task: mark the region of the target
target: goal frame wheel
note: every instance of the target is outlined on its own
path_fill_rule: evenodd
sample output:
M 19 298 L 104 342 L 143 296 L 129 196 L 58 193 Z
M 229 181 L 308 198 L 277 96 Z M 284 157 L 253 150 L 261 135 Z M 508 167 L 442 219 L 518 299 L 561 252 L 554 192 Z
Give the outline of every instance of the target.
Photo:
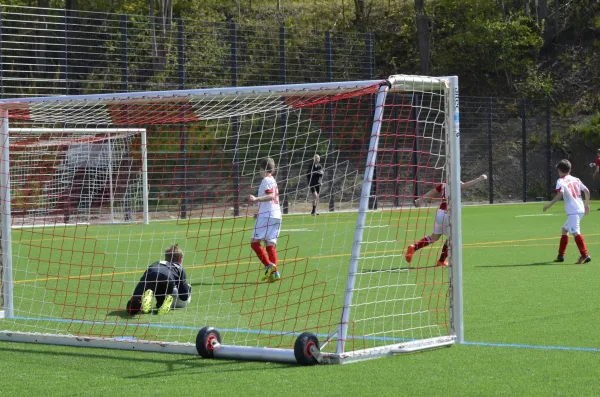
M 314 365 L 319 363 L 317 356 L 321 354 L 319 354 L 320 344 L 318 338 L 314 333 L 306 332 L 299 335 L 294 345 L 294 355 L 298 364 L 306 366 Z
M 198 333 L 196 339 L 196 349 L 199 355 L 204 358 L 214 358 L 214 353 L 215 345 L 220 345 L 222 340 L 220 334 L 217 329 L 213 327 L 208 326 L 202 328 Z

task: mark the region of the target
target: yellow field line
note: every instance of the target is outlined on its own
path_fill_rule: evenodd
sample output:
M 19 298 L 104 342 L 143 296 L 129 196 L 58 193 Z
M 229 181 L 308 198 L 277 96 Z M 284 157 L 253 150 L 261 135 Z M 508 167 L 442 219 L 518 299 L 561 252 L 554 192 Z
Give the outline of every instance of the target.
M 134 271 L 113 272 L 107 273 L 95 274 L 76 276 L 60 276 L 34 279 L 18 280 L 13 283 L 20 284 L 34 282 L 38 282 L 67 279 L 83 279 L 101 277 L 106 277 L 119 275 L 134 274 L 140 273 L 139 269 Z M 526 241 L 553 240 L 557 238 L 555 236 L 550 238 L 539 238 L 512 240 L 507 240 L 496 242 L 487 242 L 463 244 L 463 247 L 470 248 L 497 248 L 499 243 L 516 243 Z M 200 265 L 184 266 L 188 269 L 194 269 L 240 265 L 258 264 L 260 262 L 254 261 L 245 261 L 243 262 L 219 263 L 215 263 Z M 308 257 L 298 257 L 279 261 L 282 263 L 287 263 L 300 261 L 310 259 L 324 259 L 340 257 L 350 257 L 350 253 L 336 254 Z M 529 247 L 556 246 L 556 244 L 515 244 L 511 245 L 505 245 L 505 247 Z M 366 255 L 397 252 L 403 252 L 403 249 L 392 249 L 388 250 L 381 250 L 365 252 L 361 255 Z M 600 242 L 586 242 L 586 245 L 598 245 Z M 423 249 L 424 250 L 436 249 L 430 246 Z M 598 236 L 599 234 L 589 234 L 585 236 Z
M 560 236 L 558 235 L 553 237 L 537 238 L 524 239 L 512 240 L 508 240 L 491 242 L 471 243 L 467 244 L 463 244 L 463 246 L 471 246 L 484 245 L 499 244 L 508 243 L 530 241 L 552 240 L 559 240 Z M 586 237 L 591 236 L 599 236 L 600 234 L 585 234 Z

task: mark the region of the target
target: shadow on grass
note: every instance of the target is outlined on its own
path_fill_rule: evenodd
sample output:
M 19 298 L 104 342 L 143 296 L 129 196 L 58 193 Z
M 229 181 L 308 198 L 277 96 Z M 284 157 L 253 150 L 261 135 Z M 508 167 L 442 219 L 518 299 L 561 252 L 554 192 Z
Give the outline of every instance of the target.
M 523 267 L 546 266 L 582 266 L 579 264 L 563 262 L 558 263 L 549 261 L 550 262 L 540 262 L 525 264 L 514 264 L 494 265 L 490 265 L 474 266 L 480 268 L 496 268 L 517 267 Z
M 116 310 L 108 313 L 107 316 L 117 316 L 123 319 L 130 319 L 135 317 L 136 316 L 129 315 L 129 313 L 124 309 L 120 310 Z
M 263 284 L 258 282 L 207 282 L 197 281 L 190 284 L 194 287 L 199 287 L 208 286 L 212 287 L 216 286 L 237 285 L 252 285 Z M 117 316 L 123 319 L 129 319 L 138 316 L 142 314 L 131 315 L 124 309 L 118 309 L 120 310 L 115 310 L 106 314 L 109 316 Z M 157 315 L 158 309 L 155 308 L 150 314 Z
M 96 349 L 92 348 L 84 349 L 77 348 L 78 352 L 60 352 L 55 348 L 66 348 L 62 346 L 51 346 L 26 343 L 18 345 L 29 345 L 28 349 L 20 349 L 9 347 L 4 347 L 0 343 L 0 352 L 24 354 L 30 354 L 35 357 L 46 356 L 50 361 L 58 357 L 75 358 L 83 358 L 87 360 L 102 360 L 128 363 L 141 370 L 135 375 L 122 377 L 128 379 L 140 379 L 155 376 L 166 377 L 179 376 L 187 370 L 199 369 L 206 373 L 211 372 L 248 372 L 257 370 L 256 362 L 236 360 L 202 359 L 198 356 L 182 358 L 170 354 L 166 355 L 172 359 L 157 359 L 155 354 L 144 358 L 144 354 L 150 352 L 136 351 L 127 356 L 100 354 L 94 351 L 108 351 L 104 349 Z M 269 370 L 296 367 L 298 365 L 284 363 L 269 363 Z M 144 365 L 162 364 L 167 367 L 160 370 L 148 372 L 143 371 Z M 233 368 L 234 364 L 239 366 Z

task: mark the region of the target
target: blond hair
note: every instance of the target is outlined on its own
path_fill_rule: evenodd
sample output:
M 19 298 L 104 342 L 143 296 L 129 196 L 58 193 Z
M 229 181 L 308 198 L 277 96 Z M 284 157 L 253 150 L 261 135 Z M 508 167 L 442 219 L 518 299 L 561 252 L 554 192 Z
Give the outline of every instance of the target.
M 178 244 L 172 244 L 165 252 L 165 260 L 168 262 L 173 262 L 181 264 L 181 263 L 183 259 L 183 252 L 179 246 Z

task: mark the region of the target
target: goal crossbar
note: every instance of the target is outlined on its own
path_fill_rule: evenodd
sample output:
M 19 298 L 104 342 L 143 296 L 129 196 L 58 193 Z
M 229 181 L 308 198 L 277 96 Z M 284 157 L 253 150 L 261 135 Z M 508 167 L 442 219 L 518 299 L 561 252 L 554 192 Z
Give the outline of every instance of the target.
M 248 98 L 277 95 L 284 97 L 288 96 L 299 97 L 315 95 L 315 93 L 333 95 L 351 90 L 377 85 L 383 82 L 390 85 L 390 92 L 413 91 L 440 91 L 447 88 L 447 79 L 422 76 L 394 75 L 385 80 L 371 80 L 344 82 L 336 82 L 316 84 L 298 84 L 219 88 L 144 92 L 134 92 L 110 94 L 94 94 L 74 96 L 64 95 L 65 96 L 4 99 L 0 100 L 0 109 L 18 109 L 23 104 L 35 104 L 51 102 L 55 104 L 76 105 L 89 105 L 97 102 L 106 103 L 121 103 L 125 101 L 132 103 L 139 102 L 192 100 L 211 100 L 217 97 L 223 100 L 237 99 L 241 96 Z
M 29 331 L 41 324 L 42 332 L 0 331 L 0 340 L 27 341 L 133 349 L 185 353 L 196 351 L 202 356 L 302 363 L 344 363 L 445 346 L 463 342 L 458 79 L 396 75 L 382 80 L 110 94 L 0 100 L 3 142 L 1 167 L 2 223 L 3 316 Z M 151 228 L 108 230 L 76 228 L 55 238 L 60 248 L 50 245 L 49 259 L 44 257 L 45 246 L 38 246 L 29 227 L 18 231 L 26 247 L 12 252 L 8 137 L 42 133 L 46 143 L 24 142 L 22 148 L 79 145 L 77 134 L 87 134 L 92 142 L 107 142 L 110 153 L 112 139 L 140 134 L 144 201 L 144 224 L 148 224 L 150 199 L 157 217 L 168 221 Z M 195 300 L 181 312 L 144 321 L 119 313 L 145 269 L 173 241 L 183 245 Z M 255 230 L 252 208 L 247 202 L 261 185 L 259 164 L 268 158 L 276 163 L 278 189 L 272 194 L 284 213 L 277 247 L 281 280 L 271 285 L 254 281 L 258 262 L 246 241 Z M 435 266 L 439 244 L 414 256 L 413 262 L 405 256 L 405 249 L 431 230 L 428 221 L 436 206 L 412 210 L 414 200 L 433 187 L 446 196 L 449 227 L 447 240 L 449 267 Z M 312 202 L 314 215 L 319 202 L 307 166 L 317 164 L 320 153 L 326 171 L 320 196 L 330 212 L 318 218 L 308 214 Z M 72 134 L 75 138 L 65 144 L 52 134 Z M 16 306 L 13 272 L 20 272 Z M 58 233 L 46 223 L 39 235 Z M 227 336 L 223 341 L 212 325 L 222 328 Z M 188 333 L 200 329 L 194 346 Z M 152 193 L 148 185 L 148 174 L 153 175 Z M 37 311 L 24 314 L 27 305 Z

